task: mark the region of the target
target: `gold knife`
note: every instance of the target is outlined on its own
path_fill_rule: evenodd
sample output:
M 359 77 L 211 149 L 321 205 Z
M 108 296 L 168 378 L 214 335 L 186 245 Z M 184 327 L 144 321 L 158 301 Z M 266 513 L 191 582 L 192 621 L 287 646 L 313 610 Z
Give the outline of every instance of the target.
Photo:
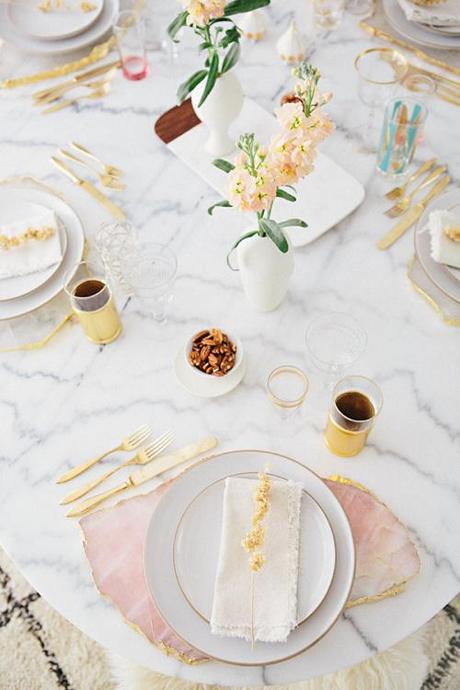
M 86 180 L 79 177 L 59 158 L 52 156 L 51 159 L 52 163 L 76 184 L 82 188 L 102 205 L 117 219 L 124 220 L 126 216 L 123 210 L 115 204 L 104 194 L 92 184 Z
M 398 223 L 385 235 L 381 238 L 377 245 L 379 249 L 383 250 L 388 248 L 395 242 L 416 222 L 432 199 L 441 193 L 447 187 L 451 180 L 450 175 L 444 175 L 438 182 L 428 193 L 423 199 L 414 205 L 407 211 L 402 220 Z
M 127 480 L 121 484 L 105 492 L 96 495 L 79 503 L 72 510 L 67 513 L 67 517 L 78 517 L 83 515 L 88 512 L 107 499 L 129 488 L 137 486 L 146 482 L 160 474 L 175 467 L 180 464 L 212 449 L 218 444 L 217 438 L 209 436 L 198 442 L 190 444 L 171 454 L 165 455 L 153 460 L 145 466 L 129 475 Z
M 74 88 L 76 85 L 94 77 L 99 76 L 104 74 L 112 69 L 120 66 L 120 62 L 116 60 L 86 71 L 75 76 L 73 78 L 53 87 L 48 87 L 48 88 L 32 94 L 33 98 L 38 104 L 52 100 L 51 95 L 54 99 L 55 95 L 60 95 L 70 88 Z

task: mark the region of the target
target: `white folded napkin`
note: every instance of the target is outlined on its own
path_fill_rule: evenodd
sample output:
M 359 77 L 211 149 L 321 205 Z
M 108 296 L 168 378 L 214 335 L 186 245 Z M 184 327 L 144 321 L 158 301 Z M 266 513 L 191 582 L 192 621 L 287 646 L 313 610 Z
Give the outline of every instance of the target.
M 0 233 L 10 237 L 19 235 L 29 228 L 39 228 L 52 227 L 56 230 L 53 235 L 45 240 L 29 240 L 18 246 L 5 250 L 0 247 L 0 279 L 16 277 L 44 270 L 58 263 L 62 256 L 62 251 L 57 222 L 53 211 L 47 211 L 42 213 L 0 226 Z
M 436 262 L 448 265 L 456 268 L 460 268 L 460 242 L 455 242 L 446 235 L 444 231 L 447 226 L 460 226 L 460 217 L 449 211 L 441 210 L 433 211 L 429 216 L 429 228 L 431 244 L 431 256 Z
M 397 0 L 409 21 L 420 22 L 442 27 L 456 25 L 460 24 L 460 4 L 459 0 L 449 0 L 439 4 L 428 6 L 420 6 L 415 4 L 409 0 Z
M 265 538 L 262 550 L 266 560 L 261 570 L 253 574 L 249 566 L 249 555 L 240 544 L 250 528 L 254 509 L 254 494 L 258 480 L 232 477 L 226 479 L 224 497 L 222 533 L 211 620 L 211 632 L 218 635 L 243 638 L 250 641 L 252 637 L 251 597 L 251 581 L 254 577 L 254 640 L 269 642 L 285 642 L 290 631 L 297 625 L 297 593 L 299 554 L 300 511 L 302 486 L 290 481 L 273 481 L 270 498 L 270 507 L 264 520 Z

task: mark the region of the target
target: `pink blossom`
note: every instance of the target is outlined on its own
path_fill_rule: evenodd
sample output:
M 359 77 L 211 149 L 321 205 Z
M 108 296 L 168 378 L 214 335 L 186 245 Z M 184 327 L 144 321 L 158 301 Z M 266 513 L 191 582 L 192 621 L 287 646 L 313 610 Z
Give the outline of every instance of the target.
M 202 27 L 208 24 L 211 19 L 219 18 L 224 15 L 225 0 L 180 0 L 183 7 L 185 9 L 189 12 L 188 23 L 193 25 Z
M 256 176 L 250 173 L 246 166 L 238 165 L 228 174 L 229 194 L 229 200 L 232 205 L 242 211 L 249 211 L 256 212 L 267 210 L 271 205 L 276 195 L 277 185 L 271 171 L 263 164 L 258 168 Z

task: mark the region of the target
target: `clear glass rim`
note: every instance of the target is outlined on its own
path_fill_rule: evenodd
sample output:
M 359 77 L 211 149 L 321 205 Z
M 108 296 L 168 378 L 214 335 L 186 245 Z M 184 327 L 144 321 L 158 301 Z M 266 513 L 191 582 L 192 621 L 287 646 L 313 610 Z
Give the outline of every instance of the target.
M 382 409 L 384 400 L 382 389 L 373 379 L 362 375 L 351 375 L 344 377 L 337 382 L 334 387 L 332 397 L 332 406 L 338 413 L 341 417 L 354 424 L 360 423 L 364 424 L 371 421 L 377 417 Z M 379 397 L 377 410 L 374 406 L 375 411 L 374 415 L 370 418 L 363 420 L 352 419 L 339 410 L 336 404 L 336 401 L 338 390 L 343 383 L 352 379 L 370 384 L 376 390 Z M 360 392 L 358 388 L 350 386 L 350 392 L 355 391 Z
M 267 378 L 266 387 L 267 392 L 270 399 L 274 404 L 280 407 L 289 408 L 297 407 L 303 403 L 309 390 L 309 381 L 307 376 L 299 367 L 292 365 L 280 365 L 270 372 Z M 295 374 L 302 382 L 304 386 L 304 389 L 301 395 L 294 399 L 284 399 L 275 394 L 272 388 L 272 383 L 275 378 L 286 373 Z
M 434 80 L 430 76 L 420 73 L 411 73 L 413 74 L 406 75 L 402 82 L 404 87 L 412 92 L 430 95 L 434 93 L 436 89 L 436 84 Z M 429 87 L 429 89 L 419 89 L 413 88 L 408 84 L 422 84 Z
M 314 317 L 307 328 L 305 334 L 305 343 L 309 353 L 315 359 L 325 365 L 330 366 L 330 360 L 323 359 L 313 352 L 309 343 L 309 340 L 311 333 L 320 320 L 333 317 L 345 318 L 350 321 L 353 326 L 353 331 L 358 335 L 360 342 L 360 349 L 355 358 L 356 359 L 365 349 L 368 341 L 368 337 L 366 332 L 360 325 L 356 318 L 346 312 L 332 312 L 325 312 Z
M 128 10 L 122 10 L 115 14 L 112 21 L 112 25 L 114 32 L 122 32 L 128 29 L 138 27 L 142 22 L 142 17 L 139 11 L 135 9 L 130 9 Z M 128 21 L 128 23 L 130 19 L 133 20 L 131 24 L 122 24 L 123 20 Z
M 80 261 L 76 267 L 67 273 L 64 277 L 64 290 L 71 299 L 78 300 L 82 302 L 93 299 L 98 296 L 106 290 L 111 291 L 106 278 L 104 275 L 100 275 L 89 270 L 86 278 L 78 278 L 76 274 L 82 267 L 86 267 L 89 269 L 89 262 L 85 261 Z M 71 289 L 85 280 L 98 280 L 105 286 L 95 294 L 87 296 L 76 296 Z
M 407 75 L 408 67 L 408 62 L 405 56 L 392 48 L 382 47 L 374 47 L 365 50 L 358 54 L 354 61 L 354 66 L 360 78 L 367 83 L 384 86 L 398 83 Z M 395 58 L 393 61 L 387 60 L 387 62 L 393 66 L 395 70 L 396 77 L 391 80 L 387 80 L 383 81 L 371 79 L 363 75 L 359 66 L 362 61 L 370 54 L 376 55 L 375 54 L 391 56 Z M 402 69 L 402 73 L 398 76 L 397 72 L 398 72 L 397 68 Z

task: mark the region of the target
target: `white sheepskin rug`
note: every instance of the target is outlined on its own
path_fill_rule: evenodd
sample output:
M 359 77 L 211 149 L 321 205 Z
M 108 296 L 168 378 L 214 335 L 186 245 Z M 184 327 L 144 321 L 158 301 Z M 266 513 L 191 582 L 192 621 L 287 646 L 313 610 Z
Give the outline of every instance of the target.
M 424 631 L 421 629 L 392 648 L 373 657 L 367 661 L 339 672 L 296 684 L 280 686 L 270 686 L 270 690 L 420 690 L 428 668 L 428 659 L 423 648 Z M 135 665 L 117 657 L 111 657 L 111 663 L 113 676 L 119 690 L 216 690 L 223 686 L 211 686 L 191 683 L 165 676 Z M 235 687 L 227 690 L 237 690 Z

